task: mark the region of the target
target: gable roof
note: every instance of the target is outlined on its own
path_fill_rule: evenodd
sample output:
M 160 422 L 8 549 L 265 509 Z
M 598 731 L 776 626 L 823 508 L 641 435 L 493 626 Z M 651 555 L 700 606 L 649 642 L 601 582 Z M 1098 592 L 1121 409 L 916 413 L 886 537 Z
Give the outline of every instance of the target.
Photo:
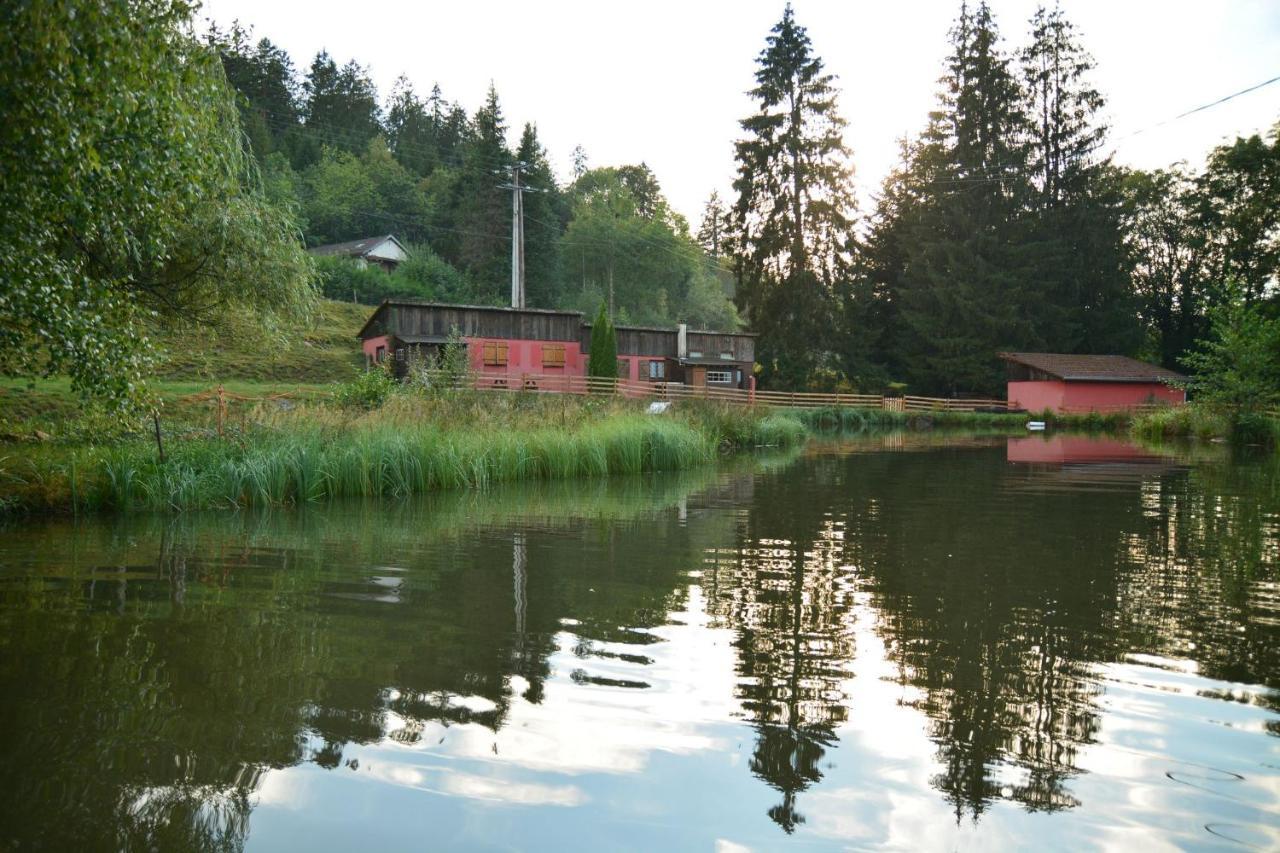
M 999 357 L 1009 362 L 1023 365 L 1065 381 L 1120 382 L 1185 382 L 1187 377 L 1174 371 L 1124 356 L 1114 355 L 1089 355 L 1073 354 L 1000 352 Z
M 403 251 L 408 254 L 404 246 L 392 234 L 387 234 L 355 240 L 312 247 L 309 251 L 314 256 L 332 256 L 365 257 L 372 251 L 386 241 L 392 241 Z

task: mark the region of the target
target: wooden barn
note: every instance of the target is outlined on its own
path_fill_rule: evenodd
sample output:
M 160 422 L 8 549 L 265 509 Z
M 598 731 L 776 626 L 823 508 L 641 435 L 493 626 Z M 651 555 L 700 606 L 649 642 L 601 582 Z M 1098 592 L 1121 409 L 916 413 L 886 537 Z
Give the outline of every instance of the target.
M 504 385 L 513 377 L 540 376 L 586 376 L 591 330 L 580 312 L 446 304 L 409 300 L 387 300 L 380 304 L 359 333 L 367 364 L 392 360 L 397 375 L 403 376 L 415 354 L 425 357 L 438 352 L 456 326 L 466 345 L 472 370 L 483 379 Z M 690 331 L 684 328 L 617 326 L 619 378 L 630 381 L 677 382 L 702 387 L 749 388 L 754 386 L 754 334 L 738 332 Z
M 1174 371 L 1123 356 L 1004 352 L 998 355 L 1007 363 L 1007 396 L 1010 406 L 1033 412 L 1104 412 L 1126 410 L 1152 404 L 1180 405 L 1186 401 L 1185 389 L 1180 384 L 1186 382 L 1186 377 Z
M 698 387 L 748 388 L 753 381 L 755 334 L 747 332 L 722 332 L 689 330 L 683 325 L 675 328 L 630 326 L 616 326 L 619 378 L 631 381 L 675 382 Z M 583 323 L 582 351 L 590 353 L 591 323 Z
M 368 363 L 393 359 L 396 374 L 402 376 L 415 352 L 425 357 L 439 351 L 453 328 L 457 328 L 465 341 L 472 370 L 481 375 L 516 376 L 524 374 L 585 374 L 585 361 L 580 344 L 582 315 L 577 312 L 444 304 L 407 300 L 384 300 L 359 332 Z

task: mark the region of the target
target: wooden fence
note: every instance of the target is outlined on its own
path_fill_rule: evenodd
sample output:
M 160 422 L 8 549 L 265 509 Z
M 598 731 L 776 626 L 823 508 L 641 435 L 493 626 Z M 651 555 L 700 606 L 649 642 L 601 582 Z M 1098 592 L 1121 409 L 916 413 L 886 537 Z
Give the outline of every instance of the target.
M 678 383 L 637 381 L 568 375 L 524 374 L 518 376 L 494 374 L 470 374 L 460 379 L 438 371 L 427 371 L 416 374 L 429 383 L 442 383 L 500 392 L 595 394 L 613 394 L 631 398 L 664 401 L 700 399 L 734 404 L 806 409 L 831 408 L 861 408 L 916 412 L 942 411 L 1008 410 L 1007 401 L 992 399 L 954 399 L 911 396 L 899 397 L 865 394 L 808 392 L 787 392 L 703 386 L 696 387 Z

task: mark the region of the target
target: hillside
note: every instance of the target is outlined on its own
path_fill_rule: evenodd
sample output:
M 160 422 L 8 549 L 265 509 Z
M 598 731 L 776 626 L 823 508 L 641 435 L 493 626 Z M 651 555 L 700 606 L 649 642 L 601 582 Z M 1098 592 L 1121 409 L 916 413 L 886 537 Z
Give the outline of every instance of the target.
M 160 345 L 166 355 L 157 372 L 157 378 L 170 381 L 196 380 L 318 384 L 349 379 L 353 369 L 363 364 L 356 334 L 374 309 L 367 306 L 323 299 L 313 323 L 306 327 L 283 328 L 275 335 L 248 326 L 220 329 L 216 335 L 180 331 L 159 335 Z
M 350 379 L 363 362 L 356 334 L 372 311 L 370 306 L 323 300 L 311 323 L 267 332 L 248 325 L 164 332 L 156 335 L 162 355 L 153 381 L 168 419 L 205 425 L 211 423 L 210 404 L 182 399 L 221 384 L 231 393 L 252 397 L 300 389 L 319 390 L 323 386 Z M 111 417 L 95 417 L 72 391 L 68 379 L 57 378 L 30 383 L 15 379 L 0 379 L 0 438 L 27 439 L 39 432 L 56 438 L 94 438 L 110 427 Z

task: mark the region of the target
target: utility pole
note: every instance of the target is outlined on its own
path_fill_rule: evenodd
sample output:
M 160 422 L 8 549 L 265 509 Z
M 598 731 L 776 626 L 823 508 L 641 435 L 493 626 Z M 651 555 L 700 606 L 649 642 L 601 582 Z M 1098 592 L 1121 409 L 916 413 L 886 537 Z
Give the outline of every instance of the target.
M 500 187 L 512 190 L 512 249 L 511 308 L 522 309 L 526 307 L 525 288 L 524 238 L 523 219 L 523 193 L 531 189 L 521 185 L 521 171 L 528 164 L 518 161 L 506 169 L 511 182 Z

